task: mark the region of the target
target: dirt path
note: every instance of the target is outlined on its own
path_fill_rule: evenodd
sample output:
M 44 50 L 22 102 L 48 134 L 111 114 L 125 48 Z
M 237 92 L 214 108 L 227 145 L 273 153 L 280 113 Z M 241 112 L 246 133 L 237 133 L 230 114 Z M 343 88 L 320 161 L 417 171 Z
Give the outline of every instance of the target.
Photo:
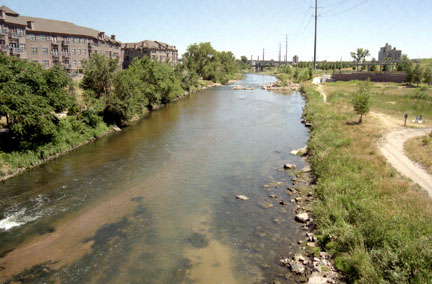
M 395 169 L 403 175 L 409 178 L 419 185 L 428 192 L 429 196 L 432 197 L 432 176 L 426 172 L 423 168 L 406 156 L 404 149 L 404 145 L 405 141 L 411 138 L 425 135 L 431 132 L 432 128 L 406 128 L 402 126 L 404 122 L 380 113 L 371 113 L 371 116 L 379 120 L 383 127 L 384 132 L 386 133 L 379 142 L 379 149 L 382 154 Z

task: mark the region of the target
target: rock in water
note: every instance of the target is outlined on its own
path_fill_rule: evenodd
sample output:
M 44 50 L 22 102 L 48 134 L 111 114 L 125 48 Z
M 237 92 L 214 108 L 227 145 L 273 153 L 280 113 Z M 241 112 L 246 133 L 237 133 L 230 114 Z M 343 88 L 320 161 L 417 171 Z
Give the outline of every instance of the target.
M 245 200 L 245 201 L 250 199 L 248 198 L 250 197 L 248 197 L 244 195 L 238 195 L 237 194 L 236 199 Z
M 286 169 L 295 169 L 296 167 L 296 165 L 287 163 L 284 165 L 285 170 Z
M 299 263 L 294 263 L 292 264 L 291 265 L 291 270 L 296 273 L 299 274 L 303 274 L 305 272 L 305 268 L 304 268 L 303 264 Z
M 309 217 L 307 213 L 302 213 L 300 214 L 299 214 L 295 216 L 295 220 L 302 223 L 306 223 L 309 219 Z

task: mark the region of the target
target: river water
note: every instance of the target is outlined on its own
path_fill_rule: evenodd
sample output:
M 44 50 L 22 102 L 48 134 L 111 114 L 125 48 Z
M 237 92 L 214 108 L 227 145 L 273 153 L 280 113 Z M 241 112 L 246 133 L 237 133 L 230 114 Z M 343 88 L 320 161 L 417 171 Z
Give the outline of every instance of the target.
M 234 92 L 230 86 L 217 87 L 194 94 L 151 114 L 127 129 L 107 136 L 0 184 L 0 283 L 12 280 L 30 283 L 254 283 L 271 283 L 276 279 L 290 283 L 294 281 L 286 269 L 277 265 L 280 257 L 289 255 L 299 248 L 295 243 L 302 231 L 294 221 L 294 204 L 279 205 L 280 198 L 288 201 L 290 197 L 286 190 L 294 174 L 279 170 L 285 162 L 295 163 L 299 168 L 304 166 L 301 158 L 288 154 L 292 150 L 304 146 L 309 136 L 300 121 L 304 102 L 299 93 L 277 94 L 260 89 L 261 85 L 276 80 L 270 76 L 247 74 L 239 84 L 257 89 Z M 272 182 L 282 182 L 281 186 L 266 188 L 262 186 Z M 245 201 L 236 199 L 239 194 L 248 196 L 250 200 Z M 271 193 L 277 195 L 279 199 L 268 198 Z

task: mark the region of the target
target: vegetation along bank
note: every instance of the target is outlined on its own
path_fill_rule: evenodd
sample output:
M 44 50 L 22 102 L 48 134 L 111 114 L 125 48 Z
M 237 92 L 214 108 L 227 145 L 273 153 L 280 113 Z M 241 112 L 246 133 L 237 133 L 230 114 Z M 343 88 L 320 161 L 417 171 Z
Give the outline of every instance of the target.
M 125 127 L 131 120 L 139 118 L 145 113 L 175 100 L 187 94 L 216 83 L 226 84 L 230 79 L 239 79 L 244 71 L 250 68 L 246 60 L 236 60 L 232 52 L 217 52 L 209 43 L 191 44 L 183 56 L 183 63 L 178 65 L 173 69 L 170 65 L 153 61 L 146 57 L 134 61 L 127 69 L 121 70 L 116 59 L 111 59 L 101 55 L 95 54 L 87 61 L 83 63 L 83 77 L 81 81 L 73 81 L 65 70 L 59 65 L 46 70 L 39 64 L 0 54 L 0 180 L 12 176 L 18 172 L 36 165 L 61 153 L 67 151 L 112 131 L 113 126 Z
M 378 149 L 378 143 L 382 135 L 382 126 L 377 120 L 376 115 L 363 116 L 363 121 L 359 124 L 359 117 L 353 110 L 353 97 L 359 96 L 358 92 L 365 92 L 364 86 L 357 87 L 358 82 L 337 82 L 324 84 L 327 95 L 327 103 L 323 103 L 323 98 L 316 89 L 307 83 L 303 89 L 308 100 L 305 110 L 305 119 L 311 122 L 313 127 L 308 145 L 309 153 L 309 161 L 316 179 L 313 192 L 315 201 L 310 208 L 314 217 L 315 233 L 321 248 L 334 256 L 337 269 L 342 272 L 348 283 L 432 283 L 432 206 L 427 194 L 416 185 L 401 176 L 388 165 Z M 408 113 L 411 118 L 421 111 L 426 118 L 432 118 L 431 109 L 425 109 L 432 101 L 429 89 L 427 95 L 421 98 L 417 94 L 420 90 L 398 84 L 374 83 L 370 90 L 372 111 L 387 115 L 400 117 L 403 126 L 403 114 Z M 423 143 L 428 144 L 428 137 Z

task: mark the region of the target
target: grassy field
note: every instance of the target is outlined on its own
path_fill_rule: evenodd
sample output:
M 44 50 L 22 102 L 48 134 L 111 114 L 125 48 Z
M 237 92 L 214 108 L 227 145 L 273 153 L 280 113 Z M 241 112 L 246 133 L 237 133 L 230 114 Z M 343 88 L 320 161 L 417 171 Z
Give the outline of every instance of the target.
M 417 116 L 422 115 L 425 121 L 432 121 L 432 87 L 423 92 L 428 96 L 422 99 L 416 97 L 416 95 L 419 90 L 416 88 L 395 83 L 372 83 L 372 110 L 403 118 L 404 114 L 408 114 L 409 120 L 413 119 Z M 347 104 L 352 96 L 351 95 L 357 88 L 358 81 L 353 81 L 343 82 L 338 82 L 326 83 L 325 88 L 330 101 L 344 100 Z
M 405 142 L 404 148 L 409 157 L 421 165 L 432 175 L 432 131 L 431 134 L 427 136 L 417 137 L 413 138 Z
M 379 124 L 375 123 L 370 117 L 366 117 L 363 124 L 355 124 L 359 117 L 352 111 L 350 103 L 352 91 L 356 88 L 356 82 L 327 83 L 325 90 L 328 95 L 328 103 L 324 104 L 320 95 L 310 87 L 306 86 L 307 104 L 305 112 L 306 118 L 312 122 L 313 129 L 309 143 L 310 163 L 316 178 L 315 194 L 316 200 L 311 209 L 315 217 L 316 231 L 321 247 L 334 255 L 337 268 L 345 274 L 348 283 L 432 283 L 432 204 L 426 193 L 400 175 L 388 165 L 377 149 L 377 143 L 382 134 Z M 403 104 L 408 89 L 401 91 L 399 86 L 391 84 L 375 84 L 374 89 L 374 108 L 398 114 L 399 104 Z M 386 99 L 397 103 L 381 105 Z M 405 110 L 415 112 L 412 103 Z M 380 94 L 383 98 L 377 98 Z
M 429 68 L 432 69 L 432 59 L 424 59 L 420 60 L 420 63 L 419 63 L 421 67 L 425 68 Z

